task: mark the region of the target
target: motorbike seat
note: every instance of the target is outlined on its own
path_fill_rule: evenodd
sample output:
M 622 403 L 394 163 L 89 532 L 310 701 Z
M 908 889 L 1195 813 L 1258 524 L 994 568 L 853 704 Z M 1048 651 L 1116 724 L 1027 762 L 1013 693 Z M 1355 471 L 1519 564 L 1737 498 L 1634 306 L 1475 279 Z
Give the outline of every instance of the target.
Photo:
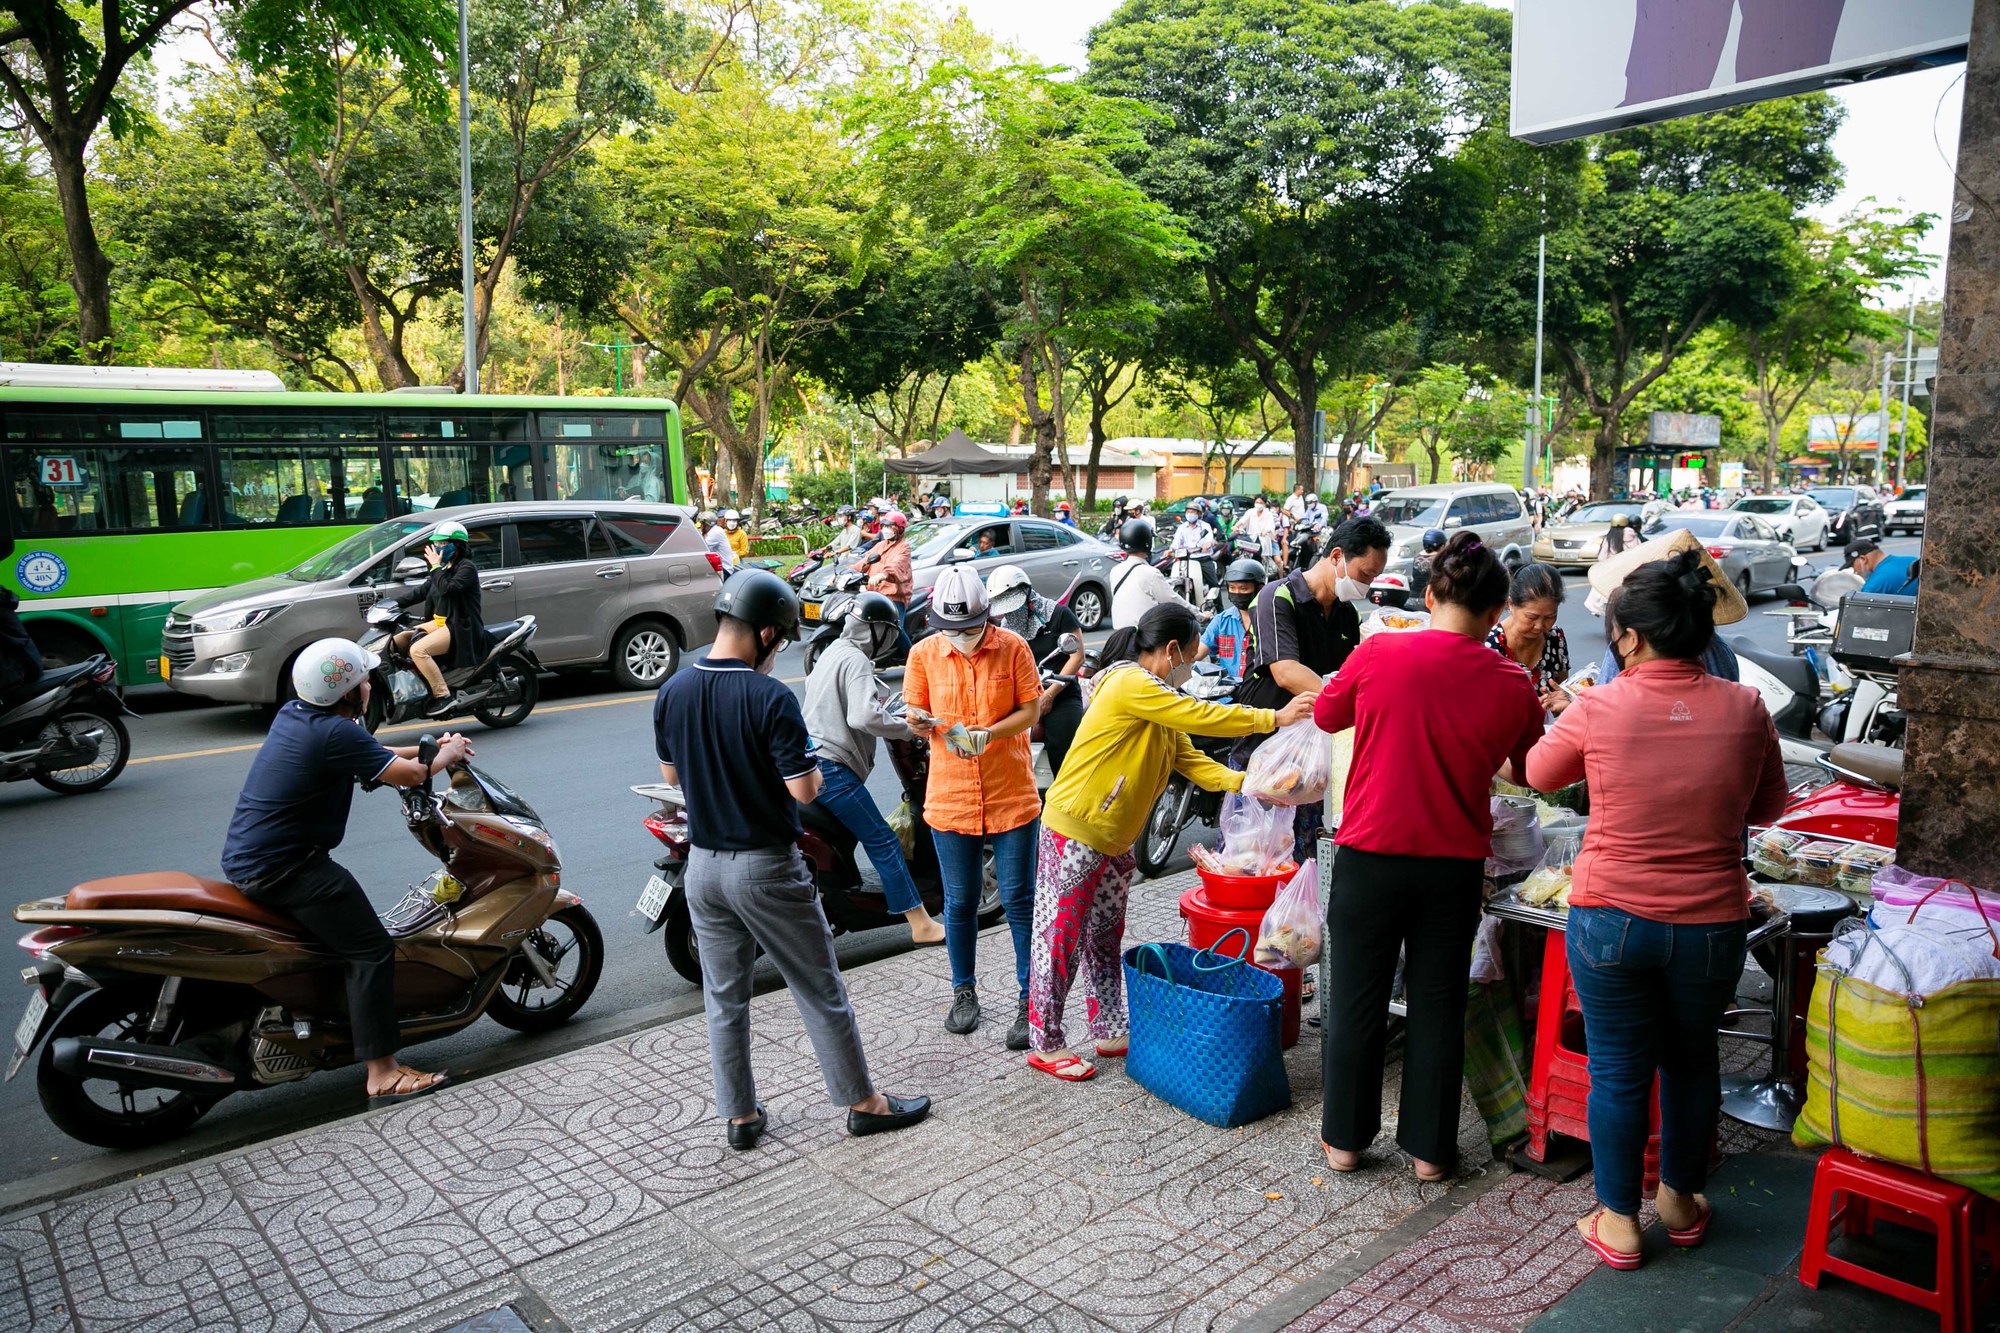
M 0 704 L 13 706 L 46 691 L 54 689 L 96 669 L 99 664 L 87 662 L 78 664 L 47 669 L 34 679 L 17 684 L 0 695 Z
M 1904 751 L 1893 747 L 1866 743 L 1844 743 L 1834 747 L 1826 761 L 1834 768 L 1891 791 L 1899 791 L 1904 768 Z
M 505 639 L 520 628 L 521 621 L 517 619 L 508 621 L 488 624 L 485 627 L 487 633 L 497 642 Z
M 286 914 L 248 899 L 229 883 L 168 870 L 102 878 L 76 885 L 65 896 L 65 907 L 72 911 L 180 911 L 225 917 L 295 935 L 309 934 L 300 923 Z
M 1737 657 L 1753 662 L 1766 671 L 1794 693 L 1810 698 L 1817 698 L 1820 687 L 1819 677 L 1811 662 L 1806 657 L 1765 652 L 1754 647 L 1745 638 L 1730 638 L 1729 645 Z

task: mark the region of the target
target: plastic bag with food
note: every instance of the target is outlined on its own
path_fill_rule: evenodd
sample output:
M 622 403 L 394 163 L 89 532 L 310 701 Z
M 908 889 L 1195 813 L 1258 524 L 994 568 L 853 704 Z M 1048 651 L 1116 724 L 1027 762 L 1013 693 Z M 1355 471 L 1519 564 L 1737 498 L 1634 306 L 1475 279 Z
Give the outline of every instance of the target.
M 1270 805 L 1239 793 L 1228 793 L 1224 799 L 1219 822 L 1222 838 L 1213 870 L 1227 875 L 1252 876 L 1272 874 L 1292 859 L 1294 816 L 1290 808 Z
M 1381 632 L 1410 632 L 1430 628 L 1430 614 L 1425 610 L 1383 607 L 1362 621 L 1360 627 L 1360 637 L 1364 639 Z
M 1280 892 L 1263 917 L 1253 959 L 1257 965 L 1268 968 L 1304 968 L 1320 960 L 1322 939 L 1322 917 L 1318 900 L 1318 875 L 1316 859 L 1309 858 Z
M 1246 766 L 1243 793 L 1270 804 L 1294 807 L 1323 800 L 1329 786 L 1331 766 L 1330 738 L 1309 718 L 1280 728 L 1253 751 Z

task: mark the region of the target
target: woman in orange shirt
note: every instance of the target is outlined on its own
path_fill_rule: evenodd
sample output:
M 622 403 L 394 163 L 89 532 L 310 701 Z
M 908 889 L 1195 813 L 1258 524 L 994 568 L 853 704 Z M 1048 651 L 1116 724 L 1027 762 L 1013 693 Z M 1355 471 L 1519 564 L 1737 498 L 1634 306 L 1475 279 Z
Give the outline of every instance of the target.
M 940 629 L 911 648 L 903 682 L 911 727 L 930 736 L 931 754 L 924 814 L 935 844 L 945 896 L 946 947 L 952 970 L 953 1000 L 944 1027 L 955 1035 L 973 1032 L 981 1018 L 975 974 L 978 903 L 982 886 L 984 848 L 993 849 L 1000 899 L 1012 934 L 1017 974 L 1017 1014 L 1005 1041 L 1010 1050 L 1028 1047 L 1027 1004 L 1036 844 L 1041 806 L 1033 775 L 1028 734 L 1040 711 L 1041 682 L 1030 648 L 1022 637 L 989 622 L 984 584 L 970 567 L 951 566 L 938 575 L 927 616 Z

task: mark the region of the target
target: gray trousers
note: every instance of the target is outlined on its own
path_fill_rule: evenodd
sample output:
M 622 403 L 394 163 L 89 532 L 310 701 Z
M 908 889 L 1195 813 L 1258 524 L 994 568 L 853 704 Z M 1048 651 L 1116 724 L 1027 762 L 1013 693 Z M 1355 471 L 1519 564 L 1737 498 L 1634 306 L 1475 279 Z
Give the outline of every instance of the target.
M 800 1013 L 818 1059 L 831 1101 L 845 1107 L 867 1099 L 873 1092 L 857 1026 L 833 948 L 832 937 L 806 865 L 794 846 L 743 852 L 691 849 L 686 873 L 686 893 L 704 976 L 704 994 L 715 1096 L 719 1115 L 731 1119 L 756 1113 L 756 1098 L 750 1056 L 749 1006 L 756 950 L 759 946 L 779 970 Z

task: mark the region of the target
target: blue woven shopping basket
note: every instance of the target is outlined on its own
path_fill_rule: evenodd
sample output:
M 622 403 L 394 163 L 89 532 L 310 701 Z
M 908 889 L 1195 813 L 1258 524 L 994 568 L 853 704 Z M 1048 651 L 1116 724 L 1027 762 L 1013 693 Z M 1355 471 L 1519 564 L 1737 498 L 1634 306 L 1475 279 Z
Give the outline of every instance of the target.
M 1175 943 L 1138 945 L 1122 954 L 1130 1027 L 1127 1073 L 1150 1093 L 1203 1121 L 1226 1129 L 1245 1124 L 1290 1106 L 1292 1098 L 1281 1055 L 1280 1024 L 1283 988 L 1279 978 L 1236 958 Z M 1246 953 L 1250 937 L 1239 928 L 1217 941 L 1218 946 L 1240 933 Z

